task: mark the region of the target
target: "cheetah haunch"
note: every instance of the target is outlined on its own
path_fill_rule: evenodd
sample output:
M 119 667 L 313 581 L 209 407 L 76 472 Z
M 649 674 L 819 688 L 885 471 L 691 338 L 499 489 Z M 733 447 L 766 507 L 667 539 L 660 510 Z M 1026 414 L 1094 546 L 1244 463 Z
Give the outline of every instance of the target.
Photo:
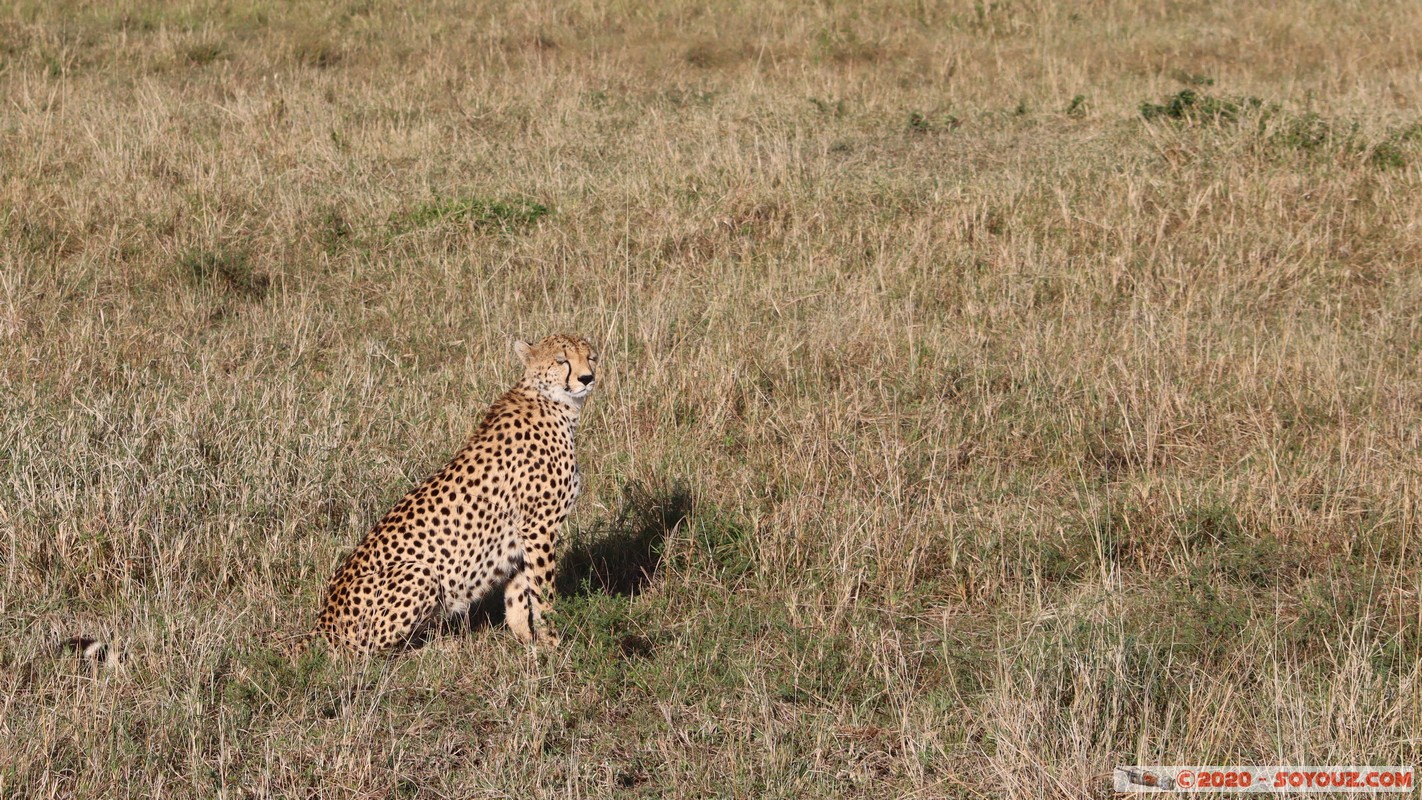
M 314 631 L 337 647 L 367 653 L 405 645 L 443 614 L 458 615 L 502 583 L 508 625 L 521 641 L 556 647 L 559 636 L 545 617 L 552 597 L 557 537 L 581 487 L 574 449 L 574 435 L 580 411 L 595 382 L 596 353 L 586 340 L 558 334 L 531 345 L 518 340 L 513 347 L 526 369 L 522 380 L 494 403 L 468 443 L 442 469 L 403 497 L 368 533 L 337 569 L 330 582 Z

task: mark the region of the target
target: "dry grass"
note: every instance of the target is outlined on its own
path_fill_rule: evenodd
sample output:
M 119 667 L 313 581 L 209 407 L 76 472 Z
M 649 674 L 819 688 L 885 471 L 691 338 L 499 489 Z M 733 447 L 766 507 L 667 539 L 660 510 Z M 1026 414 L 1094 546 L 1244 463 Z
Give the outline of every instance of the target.
M 0 12 L 0 794 L 7 796 L 1102 796 L 1114 763 L 1417 763 L 1422 723 L 1419 533 L 1422 304 L 1420 7 L 1405 2 L 700 4 L 265 2 L 224 4 L 9 3 Z M 281 661 L 271 637 L 305 628 L 330 569 L 386 505 L 448 455 L 514 373 L 507 341 L 563 329 L 593 338 L 606 353 L 606 381 L 585 417 L 581 446 L 586 481 L 558 604 L 568 646 L 534 658 L 496 625 L 447 636 L 413 655 L 366 665 Z M 74 633 L 114 636 L 129 659 L 96 675 L 48 652 Z

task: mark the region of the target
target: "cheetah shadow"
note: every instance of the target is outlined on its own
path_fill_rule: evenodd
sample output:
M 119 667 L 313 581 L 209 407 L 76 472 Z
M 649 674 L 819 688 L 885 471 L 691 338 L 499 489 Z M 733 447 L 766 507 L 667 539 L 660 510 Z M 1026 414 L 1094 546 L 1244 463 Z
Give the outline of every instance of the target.
M 559 596 L 576 598 L 599 594 L 629 598 L 640 593 L 656 576 L 662 564 L 664 542 L 668 534 L 691 516 L 695 504 L 687 487 L 677 486 L 656 493 L 637 481 L 624 485 L 616 511 L 574 532 L 571 546 L 559 558 L 556 588 Z M 504 608 L 502 591 L 496 590 L 469 609 L 467 616 L 451 621 L 452 632 L 464 633 L 503 624 Z
M 684 487 L 675 487 L 666 492 L 653 493 L 637 482 L 624 486 L 618 510 L 614 514 L 578 533 L 570 550 L 560 559 L 557 587 L 559 595 L 577 597 L 599 594 L 623 597 L 635 596 L 655 578 L 662 562 L 663 544 L 668 534 L 690 517 L 693 511 L 693 502 L 690 492 Z

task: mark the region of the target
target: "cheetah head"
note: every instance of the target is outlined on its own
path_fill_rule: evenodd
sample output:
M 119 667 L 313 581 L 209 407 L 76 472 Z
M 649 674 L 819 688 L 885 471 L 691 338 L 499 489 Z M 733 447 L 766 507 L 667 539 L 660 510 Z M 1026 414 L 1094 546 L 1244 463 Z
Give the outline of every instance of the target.
M 514 350 L 525 366 L 524 380 L 539 392 L 556 401 L 579 408 L 593 389 L 596 377 L 597 353 L 586 340 L 568 335 L 554 335 L 532 344 L 520 340 L 514 342 Z

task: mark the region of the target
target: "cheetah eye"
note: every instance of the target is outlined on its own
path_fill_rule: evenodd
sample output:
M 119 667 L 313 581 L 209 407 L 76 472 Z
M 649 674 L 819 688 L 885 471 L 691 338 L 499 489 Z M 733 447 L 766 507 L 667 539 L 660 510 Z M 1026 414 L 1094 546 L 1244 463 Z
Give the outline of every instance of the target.
M 596 363 L 598 360 L 598 356 L 595 354 L 590 354 L 588 357 L 588 361 L 591 363 Z
M 567 363 L 567 358 L 563 356 L 557 356 L 554 361 L 559 365 L 563 365 Z

